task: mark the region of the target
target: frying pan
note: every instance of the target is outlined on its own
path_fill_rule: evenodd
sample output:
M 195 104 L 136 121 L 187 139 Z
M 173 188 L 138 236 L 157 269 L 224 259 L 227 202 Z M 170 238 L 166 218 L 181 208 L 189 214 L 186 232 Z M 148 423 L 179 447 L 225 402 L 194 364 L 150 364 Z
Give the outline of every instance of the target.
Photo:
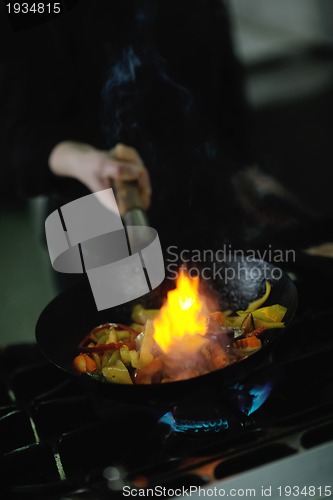
M 200 280 L 205 292 L 215 296 L 221 309 L 245 309 L 250 302 L 262 296 L 265 290 L 265 278 L 271 282 L 271 293 L 265 305 L 278 303 L 288 308 L 284 320 L 286 328 L 266 330 L 261 337 L 263 344 L 261 349 L 245 359 L 226 367 L 192 379 L 161 384 L 139 385 L 124 385 L 99 382 L 86 375 L 77 376 L 72 367 L 72 361 L 78 353 L 78 344 L 91 329 L 98 325 L 109 322 L 130 324 L 131 309 L 138 302 L 147 308 L 157 308 L 161 306 L 168 290 L 175 287 L 175 283 L 167 279 L 155 290 L 138 299 L 119 306 L 101 311 L 97 311 L 88 280 L 61 293 L 45 307 L 38 320 L 36 327 L 36 340 L 40 349 L 49 361 L 75 378 L 89 390 L 99 394 L 105 398 L 130 404 L 150 404 L 164 406 L 171 406 L 200 397 L 209 397 L 219 393 L 257 369 L 267 358 L 276 342 L 286 335 L 285 331 L 297 308 L 298 296 L 296 288 L 289 276 L 280 269 L 262 260 L 232 259 L 228 261 L 211 263 L 208 268 L 215 273 L 214 279 Z M 234 269 L 234 279 L 227 279 L 232 273 Z

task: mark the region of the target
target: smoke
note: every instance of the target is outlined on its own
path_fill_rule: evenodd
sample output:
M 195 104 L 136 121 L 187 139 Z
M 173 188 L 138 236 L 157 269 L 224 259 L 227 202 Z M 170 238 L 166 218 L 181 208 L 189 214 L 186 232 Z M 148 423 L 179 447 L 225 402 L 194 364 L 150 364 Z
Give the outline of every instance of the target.
M 174 131 L 180 127 L 188 132 L 193 131 L 197 121 L 196 116 L 196 106 L 194 97 L 189 90 L 172 76 L 168 68 L 168 63 L 156 50 L 150 43 L 142 46 L 130 44 L 124 48 L 118 60 L 113 64 L 108 72 L 102 95 L 103 104 L 102 121 L 102 127 L 108 146 L 112 147 L 116 142 L 125 142 L 138 149 L 148 163 L 152 162 L 159 148 L 163 148 L 166 140 L 177 136 Z

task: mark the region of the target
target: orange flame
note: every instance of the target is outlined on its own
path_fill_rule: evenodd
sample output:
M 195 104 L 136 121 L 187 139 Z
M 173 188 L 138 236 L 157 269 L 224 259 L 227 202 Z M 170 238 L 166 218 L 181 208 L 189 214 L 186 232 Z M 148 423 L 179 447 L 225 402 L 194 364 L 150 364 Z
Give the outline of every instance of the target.
M 162 307 L 159 315 L 154 321 L 154 338 L 156 342 L 165 353 L 168 353 L 174 345 L 176 341 L 187 338 L 193 340 L 195 335 L 203 335 L 206 333 L 207 323 L 205 312 L 205 305 L 199 294 L 199 277 L 189 278 L 182 269 L 176 282 L 176 288 L 168 293 L 166 302 Z M 193 342 L 193 344 L 198 344 L 198 342 Z

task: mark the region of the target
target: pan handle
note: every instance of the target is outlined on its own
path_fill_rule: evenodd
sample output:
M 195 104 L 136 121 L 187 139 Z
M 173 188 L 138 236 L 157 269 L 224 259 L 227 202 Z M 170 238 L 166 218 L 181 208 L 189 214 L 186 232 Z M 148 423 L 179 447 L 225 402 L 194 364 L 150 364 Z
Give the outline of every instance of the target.
M 127 181 L 126 184 L 126 192 L 123 193 L 122 201 L 127 208 L 126 212 L 123 218 L 126 226 L 149 226 L 148 218 L 145 212 L 141 206 L 141 202 L 137 185 L 136 181 Z
M 145 211 L 140 208 L 134 208 L 128 211 L 127 211 L 125 215 L 124 216 L 124 222 L 126 226 L 149 226 L 149 224 Z

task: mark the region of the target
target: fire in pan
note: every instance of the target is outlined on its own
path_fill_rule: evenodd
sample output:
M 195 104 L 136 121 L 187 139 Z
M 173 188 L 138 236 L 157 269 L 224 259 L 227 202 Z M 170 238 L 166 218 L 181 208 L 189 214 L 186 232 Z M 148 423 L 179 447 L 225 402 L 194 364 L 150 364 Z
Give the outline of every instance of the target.
M 249 314 L 241 313 L 266 294 L 265 309 L 277 304 L 286 310 L 283 320 L 283 328 L 270 328 L 268 322 L 260 335 L 261 348 L 235 362 L 235 357 L 231 354 L 232 362 L 219 369 L 217 364 L 213 369 L 198 373 L 194 370 L 193 377 L 182 379 L 177 374 L 174 379 L 166 377 L 160 382 L 123 384 L 100 381 L 98 377 L 87 374 L 78 376 L 73 366 L 73 361 L 80 351 L 79 344 L 88 353 L 93 343 L 81 344 L 88 332 L 100 325 L 111 323 L 130 326 L 133 308 L 139 304 L 145 309 L 163 309 L 167 303 L 168 292 L 175 289 L 175 283 L 167 280 L 153 291 L 137 300 L 109 309 L 98 311 L 96 307 L 88 281 L 67 290 L 59 295 L 42 311 L 36 326 L 36 340 L 42 352 L 50 361 L 85 385 L 89 391 L 96 392 L 108 399 L 137 404 L 157 404 L 165 406 L 171 406 L 200 397 L 210 397 L 227 388 L 256 370 L 268 357 L 277 341 L 287 337 L 289 325 L 297 308 L 298 295 L 295 285 L 288 275 L 272 265 L 261 260 L 231 259 L 227 262 L 219 263 L 219 272 L 215 280 L 203 280 L 199 287 L 200 294 L 210 298 L 206 305 L 214 304 L 213 310 L 227 311 L 229 326 L 214 323 L 216 316 L 212 315 L 213 321 L 209 320 L 206 335 L 199 340 L 200 357 L 205 352 L 209 356 L 209 341 L 223 338 L 223 348 L 228 354 L 228 347 L 232 353 L 234 345 L 242 346 L 242 339 L 246 338 L 245 330 L 251 333 L 251 326 L 244 330 L 244 320 L 250 321 Z M 164 365 L 172 372 L 177 363 L 183 366 L 189 366 L 187 354 L 193 359 L 193 344 L 182 344 L 175 340 L 173 346 L 158 345 L 157 357 L 162 357 Z M 189 308 L 197 302 L 190 298 L 182 307 Z M 158 325 L 154 321 L 149 327 L 158 330 Z M 178 352 L 176 356 L 170 355 L 171 351 Z M 194 356 L 196 364 L 199 357 Z M 91 349 L 98 353 L 98 349 Z

